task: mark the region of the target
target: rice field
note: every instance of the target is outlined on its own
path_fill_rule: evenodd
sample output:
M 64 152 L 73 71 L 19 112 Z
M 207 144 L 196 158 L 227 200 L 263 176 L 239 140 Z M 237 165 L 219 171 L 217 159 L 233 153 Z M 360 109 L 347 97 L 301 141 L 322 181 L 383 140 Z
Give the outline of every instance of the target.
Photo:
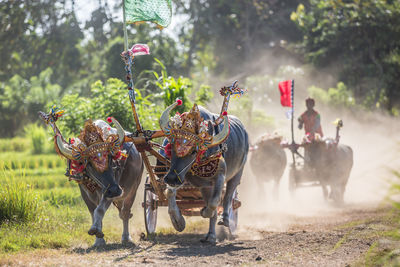
M 17 140 L 10 139 L 0 140 L 0 254 L 40 248 L 53 248 L 68 247 L 75 243 L 80 243 L 87 246 L 93 242 L 92 238 L 85 233 L 90 225 L 90 215 L 81 197 L 78 186 L 64 175 L 66 163 L 64 159 L 54 153 L 33 155 L 29 146 L 29 141 L 17 137 Z M 20 146 L 14 144 L 25 144 Z
M 38 154 L 32 154 L 31 149 L 27 147 L 14 151 L 12 146 L 0 152 L 0 256 L 7 254 L 39 249 L 69 248 L 78 247 L 88 248 L 94 243 L 95 238 L 87 234 L 91 224 L 91 217 L 81 197 L 78 185 L 74 181 L 69 181 L 65 174 L 66 160 L 54 153 Z M 103 219 L 103 230 L 107 243 L 120 243 L 122 231 L 122 222 L 119 218 L 117 210 L 112 204 Z M 138 241 L 142 232 L 145 232 L 143 212 L 141 205 L 143 197 L 143 179 L 131 211 L 133 216 L 130 222 L 130 230 L 133 240 Z M 162 235 L 176 233 L 171 224 L 166 209 L 159 209 L 159 215 L 157 225 L 157 235 Z M 206 231 L 206 221 L 195 217 L 187 219 L 187 231 L 195 231 L 199 229 Z M 1 219 L 3 213 L 8 214 L 6 219 Z

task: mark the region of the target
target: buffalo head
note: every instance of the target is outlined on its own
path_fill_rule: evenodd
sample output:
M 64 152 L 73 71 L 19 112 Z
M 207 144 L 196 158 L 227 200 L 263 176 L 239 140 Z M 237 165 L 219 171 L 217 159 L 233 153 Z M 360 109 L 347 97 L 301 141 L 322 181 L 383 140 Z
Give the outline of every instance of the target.
M 218 145 L 224 141 L 229 134 L 229 121 L 226 115 L 224 117 L 224 126 L 221 132 L 217 135 L 213 135 L 213 121 L 206 121 L 202 118 L 196 103 L 190 111 L 182 114 L 176 114 L 173 118 L 168 117 L 171 110 L 181 103 L 177 101 L 166 109 L 162 114 L 160 118 L 160 126 L 162 130 L 167 136 L 172 147 L 171 152 L 171 163 L 169 171 L 165 176 L 164 181 L 170 186 L 177 187 L 183 184 L 185 176 L 192 166 L 195 161 L 208 149 Z
M 55 139 L 56 148 L 59 154 L 69 159 L 74 166 L 78 166 L 78 172 L 90 178 L 94 181 L 101 187 L 105 197 L 108 199 L 112 199 L 120 197 L 123 192 L 121 188 L 116 181 L 116 173 L 112 165 L 113 161 L 113 157 L 117 156 L 120 152 L 120 148 L 124 141 L 125 132 L 116 119 L 110 118 L 116 127 L 116 133 L 112 133 L 106 129 L 102 129 L 90 120 L 86 121 L 84 128 L 81 132 L 80 136 L 70 143 L 65 142 L 60 133 L 56 134 Z

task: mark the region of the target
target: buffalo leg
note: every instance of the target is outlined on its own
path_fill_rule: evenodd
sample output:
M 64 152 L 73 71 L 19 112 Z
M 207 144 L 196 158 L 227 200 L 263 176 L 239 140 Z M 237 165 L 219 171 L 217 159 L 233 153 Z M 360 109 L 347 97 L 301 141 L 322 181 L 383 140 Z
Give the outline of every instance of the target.
M 169 188 L 167 189 L 168 207 L 168 212 L 172 223 L 175 229 L 180 232 L 184 230 L 185 228 L 185 220 L 180 211 L 179 207 L 177 206 L 176 199 L 176 194 L 177 189 Z
M 94 194 L 85 190 L 83 187 L 83 185 L 79 185 L 80 191 L 81 191 L 81 195 L 83 199 L 86 204 L 89 211 L 91 215 L 92 221 L 92 225 L 94 222 L 94 211 L 96 208 L 96 206 L 93 201 L 90 200 L 88 194 L 92 194 L 92 198 L 96 199 L 97 198 L 96 194 Z M 95 247 L 101 246 L 106 244 L 104 238 L 102 237 L 96 237 L 95 243 L 92 245 Z
M 222 191 L 224 184 L 225 179 L 225 175 L 223 174 L 219 174 L 215 181 L 215 185 L 212 189 L 212 193 L 211 195 L 206 202 L 206 206 L 201 210 L 201 216 L 204 218 L 212 218 L 216 212 L 216 210 L 220 202 L 221 198 Z
M 278 201 L 279 199 L 279 189 L 280 181 L 280 177 L 279 177 L 275 179 L 274 182 L 274 189 L 273 187 L 274 192 L 273 193 L 274 201 Z
M 325 183 L 321 183 L 322 191 L 323 191 L 323 195 L 325 200 L 328 200 L 328 196 L 329 196 L 328 192 L 328 188 L 326 184 Z
M 93 224 L 89 230 L 88 233 L 91 235 L 96 235 L 97 238 L 103 238 L 104 236 L 103 232 L 102 231 L 102 221 L 105 214 L 111 203 L 111 200 L 107 200 L 107 199 L 103 197 L 100 202 L 99 204 L 94 211 L 94 213 L 93 218 L 94 216 Z
M 204 243 L 216 243 L 216 227 L 217 217 L 217 213 L 215 212 L 213 216 L 209 220 L 209 230 L 206 236 L 202 239 L 200 241 Z
M 229 227 L 229 211 L 232 207 L 232 203 L 233 195 L 237 187 L 240 183 L 241 178 L 243 171 L 243 167 L 233 178 L 228 181 L 226 186 L 226 190 L 223 201 L 223 208 L 222 221 L 217 222 L 219 225 L 223 225 L 227 227 Z
M 136 195 L 131 195 L 131 197 L 129 197 L 123 201 L 117 204 L 122 206 L 119 210 L 119 215 L 121 219 L 123 222 L 123 231 L 121 241 L 123 244 L 127 244 L 132 243 L 132 239 L 129 232 L 129 222 L 130 218 L 132 218 L 131 208 L 134 201 L 134 196 Z

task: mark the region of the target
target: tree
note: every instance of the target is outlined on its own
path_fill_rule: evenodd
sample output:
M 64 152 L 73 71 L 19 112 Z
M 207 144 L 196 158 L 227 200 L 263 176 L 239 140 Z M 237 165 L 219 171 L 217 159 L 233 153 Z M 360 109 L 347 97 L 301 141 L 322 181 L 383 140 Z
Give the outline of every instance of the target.
M 50 79 L 53 71 L 49 68 L 41 72 L 39 76 L 34 76 L 27 80 L 18 75 L 14 75 L 9 81 L 0 84 L 0 123 L 3 127 L 0 127 L 0 136 L 14 136 L 19 129 L 29 122 L 37 120 L 37 112 L 40 110 L 44 110 L 48 102 L 58 98 L 61 90 L 60 86 L 56 84 L 51 84 Z
M 319 67 L 336 65 L 339 74 L 339 78 L 354 90 L 355 97 L 360 101 L 366 101 L 367 105 L 374 106 L 380 103 L 385 104 L 387 109 L 391 110 L 394 103 L 400 100 L 400 89 L 397 81 L 400 76 L 400 39 L 396 37 L 400 35 L 400 2 L 387 0 L 365 0 L 347 1 L 337 0 L 331 1 L 311 0 L 309 9 L 300 4 L 291 17 L 303 32 L 303 47 L 308 60 Z
M 180 13 L 187 15 L 189 24 L 185 21 L 180 37 L 186 48 L 186 53 L 184 66 L 189 74 L 197 61 L 201 60 L 199 51 L 204 51 L 212 47 L 214 65 L 210 64 L 205 67 L 214 66 L 213 71 L 217 74 L 246 77 L 251 74 L 259 72 L 266 60 L 261 60 L 265 52 L 291 54 L 285 47 L 284 43 L 301 40 L 301 33 L 290 19 L 291 12 L 295 10 L 300 1 L 295 0 L 271 1 L 254 0 L 250 1 L 229 1 L 199 0 L 189 1 L 181 0 L 176 2 Z

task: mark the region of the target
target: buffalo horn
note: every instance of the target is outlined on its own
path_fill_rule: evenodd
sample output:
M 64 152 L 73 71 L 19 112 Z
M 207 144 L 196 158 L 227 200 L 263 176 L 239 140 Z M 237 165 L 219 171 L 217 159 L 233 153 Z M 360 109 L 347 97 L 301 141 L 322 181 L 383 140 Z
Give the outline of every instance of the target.
M 125 132 L 121 125 L 119 123 L 115 118 L 111 117 L 111 119 L 115 126 L 117 130 L 117 132 L 119 139 L 120 144 L 122 145 L 124 141 L 125 136 Z
M 56 138 L 56 143 L 58 148 L 62 155 L 71 160 L 75 160 L 74 159 L 72 155 L 72 151 L 68 146 L 68 145 L 64 143 L 61 136 L 59 135 L 57 135 Z
M 178 102 L 176 102 L 166 108 L 162 114 L 159 120 L 160 127 L 163 132 L 165 133 L 169 132 L 168 125 L 170 117 L 170 115 L 169 115 L 172 109 L 173 110 L 178 104 Z
M 227 115 L 225 115 L 224 118 L 224 126 L 221 132 L 218 134 L 214 136 L 213 136 L 211 144 L 208 146 L 211 147 L 218 145 L 224 141 L 227 137 L 229 134 L 229 120 Z

